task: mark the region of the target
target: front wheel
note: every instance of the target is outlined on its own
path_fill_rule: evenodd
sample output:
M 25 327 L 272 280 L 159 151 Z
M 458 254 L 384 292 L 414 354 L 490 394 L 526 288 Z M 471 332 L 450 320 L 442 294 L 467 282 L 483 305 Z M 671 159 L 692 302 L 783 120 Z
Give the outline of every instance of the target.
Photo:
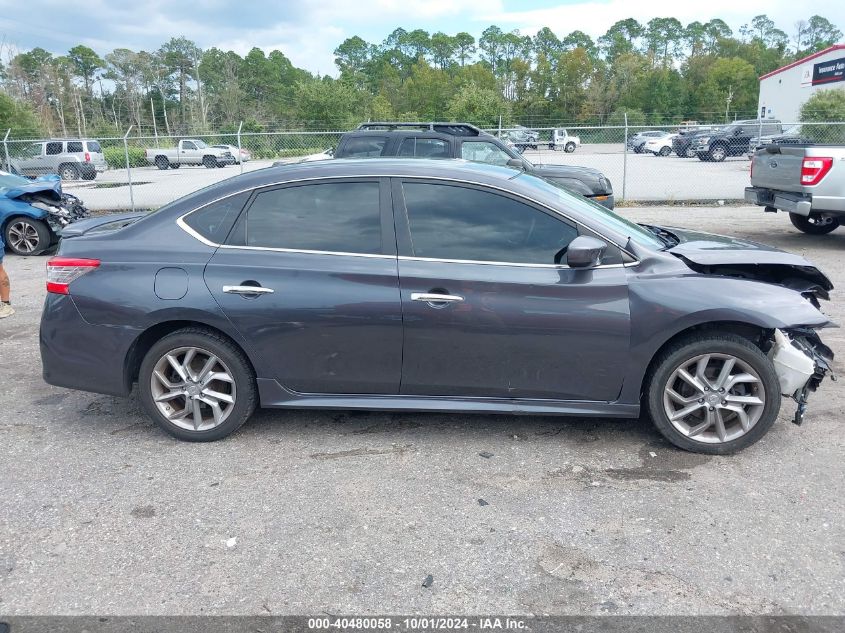
M 795 227 L 806 234 L 815 235 L 822 235 L 830 233 L 838 227 L 840 223 L 838 218 L 816 214 L 812 214 L 808 217 L 793 213 L 789 213 L 790 220 Z
M 14 254 L 26 256 L 36 255 L 48 249 L 51 243 L 51 231 L 45 222 L 27 217 L 17 217 L 9 221 L 5 228 L 5 242 Z
M 181 440 L 200 442 L 222 439 L 240 428 L 252 414 L 258 401 L 254 374 L 242 351 L 229 340 L 215 332 L 201 328 L 186 328 L 169 334 L 153 345 L 142 361 L 138 377 L 140 401 L 147 413 L 164 431 Z
M 564 147 L 566 153 L 570 153 L 574 152 L 575 148 L 576 148 L 575 143 L 571 142 L 569 142 L 565 145 L 565 149 Z
M 709 157 L 711 161 L 716 162 L 721 162 L 725 160 L 728 154 L 726 148 L 718 144 L 717 146 L 711 149 L 709 153 Z
M 210 155 L 203 157 L 202 163 L 206 168 L 211 169 L 216 168 L 218 165 L 217 161 L 215 157 Z
M 672 151 L 670 147 L 665 146 L 660 149 L 659 154 L 662 157 L 666 157 L 670 155 L 671 151 Z
M 711 454 L 729 454 L 744 449 L 762 438 L 775 422 L 780 408 L 781 393 L 778 379 L 772 364 L 759 348 L 745 338 L 729 333 L 707 333 L 688 337 L 669 347 L 654 363 L 647 383 L 646 402 L 648 412 L 657 429 L 671 443 L 687 451 Z

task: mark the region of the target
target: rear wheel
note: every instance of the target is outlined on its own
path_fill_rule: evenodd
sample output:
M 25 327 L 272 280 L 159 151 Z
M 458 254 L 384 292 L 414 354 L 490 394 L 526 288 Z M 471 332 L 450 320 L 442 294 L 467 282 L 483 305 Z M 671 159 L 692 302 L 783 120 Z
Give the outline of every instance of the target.
M 61 165 L 58 170 L 60 178 L 63 180 L 78 180 L 80 177 L 80 172 L 77 166 L 71 163 L 67 163 Z
M 670 155 L 671 151 L 672 151 L 670 147 L 666 146 L 665 146 L 660 149 L 659 154 L 662 157 L 666 157 Z
M 825 216 L 817 214 L 812 214 L 808 217 L 790 212 L 789 216 L 792 223 L 796 228 L 805 233 L 813 235 L 822 235 L 830 233 L 838 227 L 840 223 L 838 218 L 830 216 Z
M 207 155 L 203 157 L 202 163 L 206 168 L 211 169 L 216 168 L 218 165 L 216 160 L 214 156 Z
M 692 158 L 696 156 L 696 155 L 695 151 L 688 147 L 684 153 L 684 156 L 688 158 Z
M 570 153 L 574 152 L 575 148 L 575 143 L 571 142 L 568 142 L 565 146 L 565 152 Z
M 160 170 L 167 170 L 171 166 L 169 161 L 166 156 L 157 156 L 154 161 L 156 167 Z
M 764 436 L 774 423 L 779 412 L 781 395 L 778 379 L 772 364 L 759 348 L 745 338 L 729 333 L 706 333 L 685 338 L 665 350 L 655 362 L 647 382 L 647 409 L 656 427 L 667 440 L 684 450 L 712 454 L 729 454 L 750 446 Z
M 138 377 L 140 400 L 147 413 L 164 431 L 182 440 L 202 442 L 222 439 L 237 430 L 250 416 L 256 407 L 257 397 L 254 374 L 244 354 L 231 341 L 212 331 L 200 328 L 186 328 L 169 334 L 152 346 L 142 362 Z
M 4 236 L 5 242 L 13 253 L 26 256 L 39 254 L 51 245 L 51 233 L 49 227 L 42 221 L 25 217 L 15 217 L 7 223 Z

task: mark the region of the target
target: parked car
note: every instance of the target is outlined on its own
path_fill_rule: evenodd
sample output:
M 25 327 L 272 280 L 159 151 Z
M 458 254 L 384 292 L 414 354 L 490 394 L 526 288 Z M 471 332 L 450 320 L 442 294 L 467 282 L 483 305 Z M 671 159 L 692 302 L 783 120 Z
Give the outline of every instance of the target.
M 666 136 L 654 138 L 647 140 L 643 147 L 643 151 L 664 157 L 672 153 L 672 143 L 676 135 L 674 134 L 670 134 Z
M 516 126 L 516 128 L 507 131 L 502 134 L 503 138 L 511 142 L 520 153 L 527 149 L 537 150 L 539 141 L 539 132 L 520 126 Z
M 330 159 L 334 157 L 334 148 L 330 147 L 322 152 L 307 155 L 298 160 L 302 162 L 309 162 L 322 160 L 326 160 Z M 285 163 L 282 161 L 278 161 L 273 164 L 273 166 L 278 166 Z
M 695 158 L 696 154 L 692 147 L 693 140 L 698 136 L 704 136 L 719 128 L 712 126 L 698 126 L 694 127 L 681 128 L 672 140 L 672 148 L 677 156 L 685 158 Z
M 220 149 L 229 151 L 233 158 L 233 163 L 238 164 L 248 162 L 252 159 L 251 153 L 247 150 L 243 148 L 239 148 L 236 146 L 221 144 L 216 145 L 211 145 L 212 148 Z
M 649 140 L 668 137 L 670 133 L 664 130 L 648 130 L 634 134 L 628 138 L 627 144 L 629 149 L 633 150 L 636 153 L 643 153 L 645 143 Z
M 0 171 L 0 228 L 6 247 L 16 255 L 36 255 L 48 249 L 57 242 L 64 227 L 89 215 L 80 200 L 74 196 L 62 192 L 59 175 L 40 176 L 33 180 L 25 177 Z
M 49 174 L 57 174 L 64 180 L 94 180 L 98 174 L 106 170 L 107 166 L 99 141 L 91 139 L 53 139 L 31 143 L 17 155 L 10 158 L 10 170 L 24 176 L 37 176 Z
M 756 151 L 751 162 L 751 186 L 745 189 L 745 200 L 753 204 L 765 207 L 766 211 L 787 211 L 793 225 L 801 231 L 813 235 L 820 235 L 832 232 L 845 220 L 845 145 L 786 145 L 768 145 Z
M 233 164 L 236 160 L 229 150 L 209 146 L 203 141 L 199 139 L 184 139 L 179 141 L 177 148 L 156 148 L 144 150 L 148 163 L 153 164 L 161 170 L 176 169 L 184 165 L 200 165 L 210 168 L 222 167 Z
M 60 387 L 127 396 L 137 382 L 139 403 L 161 429 L 185 441 L 221 440 L 245 423 L 256 407 L 553 414 L 634 418 L 644 409 L 667 440 L 686 450 L 718 454 L 735 452 L 759 440 L 777 420 L 782 395 L 799 400 L 795 421 L 802 422 L 807 396 L 823 380 L 833 356 L 816 332 L 832 322 L 804 296 L 827 298 L 829 279 L 804 258 L 738 239 L 630 222 L 554 183 L 517 169 L 450 160 L 364 160 L 315 161 L 253 171 L 204 188 L 151 214 L 93 219 L 72 225 L 47 268 L 47 297 L 39 327 L 44 380 Z
M 532 164 L 507 142 L 488 134 L 469 124 L 463 123 L 435 123 L 374 122 L 361 124 L 357 130 L 343 134 L 334 153 L 335 158 L 407 157 L 414 158 L 456 158 L 499 165 L 509 165 L 554 181 L 612 210 L 614 204 L 613 189 L 608 179 L 597 169 L 567 165 Z
M 811 140 L 801 135 L 801 125 L 795 125 L 784 130 L 782 134 L 759 137 L 757 136 L 752 137 L 749 143 L 749 150 L 748 155 L 750 159 L 757 150 L 771 144 L 782 145 L 790 144 L 797 145 L 812 144 Z
M 553 129 L 551 140 L 549 144 L 549 149 L 554 150 L 562 150 L 568 153 L 574 152 L 576 148 L 581 146 L 580 136 L 569 135 L 567 130 L 562 128 Z
M 697 135 L 692 139 L 691 148 L 700 160 L 705 161 L 721 162 L 730 156 L 740 156 L 747 153 L 750 140 L 753 136 L 759 136 L 776 135 L 782 132 L 781 122 L 774 120 L 746 120 L 735 122 L 708 134 Z

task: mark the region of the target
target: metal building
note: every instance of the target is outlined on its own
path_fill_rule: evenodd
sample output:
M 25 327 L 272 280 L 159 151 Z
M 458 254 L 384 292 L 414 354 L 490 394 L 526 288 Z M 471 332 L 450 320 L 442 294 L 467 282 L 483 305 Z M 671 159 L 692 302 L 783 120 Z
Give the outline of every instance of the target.
M 761 76 L 760 83 L 758 111 L 761 118 L 777 119 L 786 123 L 800 122 L 800 108 L 817 90 L 836 88 L 845 90 L 845 44 L 837 44 Z

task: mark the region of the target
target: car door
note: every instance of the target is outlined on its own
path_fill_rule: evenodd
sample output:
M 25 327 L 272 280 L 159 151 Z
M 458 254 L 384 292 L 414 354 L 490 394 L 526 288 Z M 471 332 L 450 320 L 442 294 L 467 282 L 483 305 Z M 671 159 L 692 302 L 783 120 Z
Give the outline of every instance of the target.
M 414 395 L 612 401 L 619 396 L 629 342 L 630 324 L 626 276 L 618 249 L 609 246 L 601 265 L 591 270 L 574 270 L 562 263 L 568 243 L 586 230 L 548 210 L 503 192 L 452 182 L 396 179 L 394 183 L 402 306 L 405 321 L 401 393 Z
M 402 324 L 395 241 L 388 183 L 373 178 L 295 183 L 254 192 L 224 245 L 217 250 L 205 268 L 206 285 L 234 326 L 272 369 L 274 379 L 292 392 L 333 394 L 398 394 L 401 368 Z
M 194 142 L 190 141 L 183 141 L 180 146 L 178 157 L 178 161 L 183 164 L 197 164 L 200 162 L 199 153 Z

